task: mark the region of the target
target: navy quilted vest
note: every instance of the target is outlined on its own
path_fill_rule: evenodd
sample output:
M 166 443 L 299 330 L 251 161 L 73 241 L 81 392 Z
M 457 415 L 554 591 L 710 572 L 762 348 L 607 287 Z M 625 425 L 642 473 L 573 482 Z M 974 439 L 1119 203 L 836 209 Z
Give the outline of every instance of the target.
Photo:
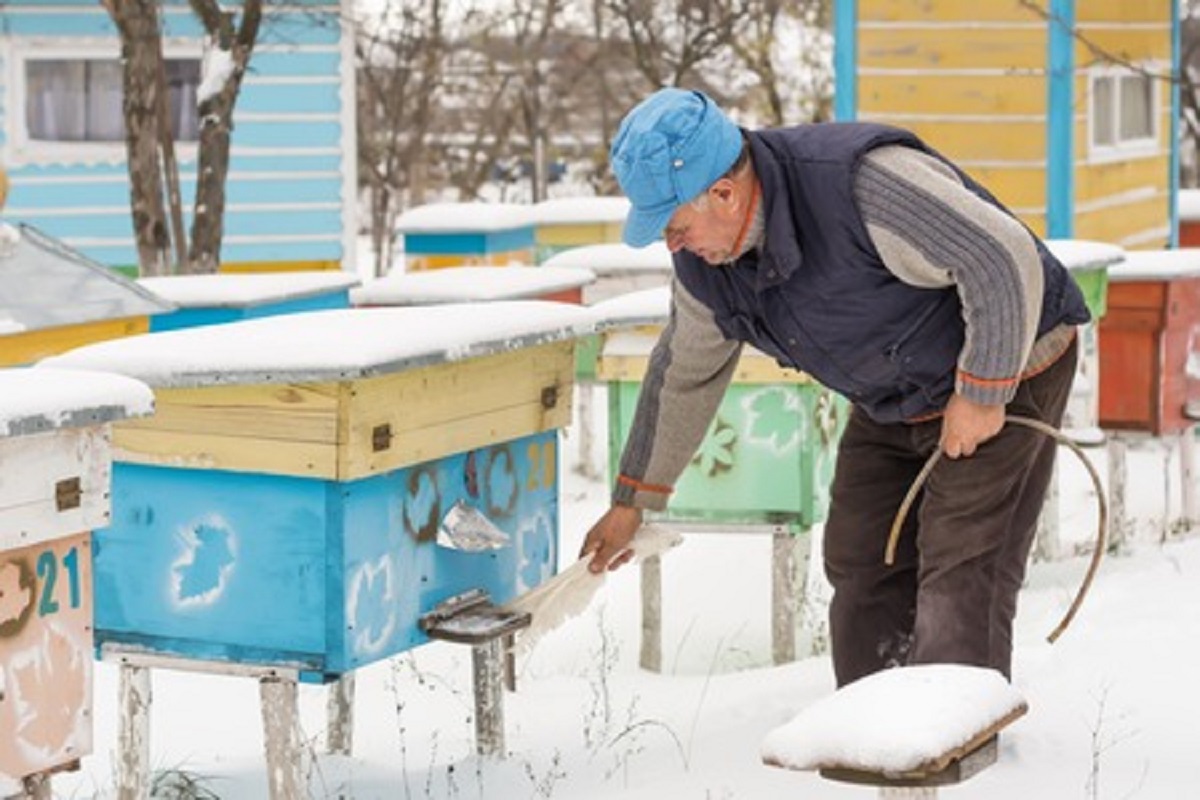
M 884 267 L 857 209 L 853 189 L 855 170 L 863 154 L 875 147 L 898 143 L 936 154 L 909 132 L 872 123 L 830 123 L 746 132 L 763 193 L 767 242 L 760 256 L 755 250 L 728 266 L 713 267 L 685 250 L 675 254 L 675 272 L 688 291 L 712 310 L 725 337 L 750 343 L 788 367 L 805 371 L 825 385 L 849 398 L 880 423 L 923 417 L 943 409 L 953 391 L 957 360 L 965 339 L 960 303 L 954 288 L 920 289 L 901 282 Z M 1038 240 L 1044 276 L 1044 293 L 1038 336 L 1062 323 L 1081 324 L 1089 319 L 1082 295 L 1067 271 Z M 987 190 L 956 169 L 971 191 L 1002 208 Z

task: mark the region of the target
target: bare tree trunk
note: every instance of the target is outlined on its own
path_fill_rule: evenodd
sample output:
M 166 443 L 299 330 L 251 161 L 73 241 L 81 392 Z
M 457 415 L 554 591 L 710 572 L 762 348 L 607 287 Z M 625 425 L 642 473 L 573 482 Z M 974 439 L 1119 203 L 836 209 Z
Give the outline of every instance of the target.
M 170 269 L 170 243 L 166 225 L 162 195 L 162 178 L 158 157 L 159 135 L 159 86 L 158 79 L 160 34 L 157 3 L 152 0 L 105 0 L 105 5 L 121 36 L 124 68 L 123 87 L 123 108 L 126 130 L 126 145 L 130 184 L 132 221 L 140 274 L 146 276 L 169 274 Z
M 186 234 L 184 229 L 179 175 L 174 146 L 174 133 L 171 128 L 170 117 L 169 89 L 166 77 L 166 66 L 162 51 L 162 42 L 160 36 L 157 41 L 158 77 L 158 95 L 163 101 L 158 103 L 159 113 L 159 141 L 162 159 L 162 166 L 165 182 L 168 209 L 175 255 L 174 271 L 178 272 L 186 261 L 187 253 Z
M 225 187 L 229 164 L 233 112 L 244 74 L 252 53 L 262 16 L 262 0 L 245 0 L 242 6 L 240 26 L 235 30 L 232 12 L 224 12 L 215 0 L 190 0 L 191 7 L 202 22 L 209 36 L 209 47 L 228 53 L 232 61 L 232 68 L 220 89 L 200 99 L 198 109 L 200 120 L 196 193 L 188 258 L 184 271 L 193 274 L 215 273 L 219 267 L 225 205 Z

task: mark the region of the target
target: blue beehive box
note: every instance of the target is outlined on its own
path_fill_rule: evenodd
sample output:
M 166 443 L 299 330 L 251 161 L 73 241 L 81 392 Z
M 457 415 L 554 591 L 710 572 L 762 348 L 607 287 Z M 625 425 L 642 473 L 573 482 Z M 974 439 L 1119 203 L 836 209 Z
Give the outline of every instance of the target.
M 578 306 L 530 301 L 469 307 L 455 305 L 315 312 L 162 333 L 81 349 L 54 360 L 59 366 L 105 367 L 139 377 L 156 388 L 158 413 L 152 420 L 116 427 L 112 526 L 96 534 L 96 638 L 103 657 L 118 658 L 127 653 L 294 670 L 306 680 L 326 680 L 426 641 L 417 620 L 441 602 L 468 589 L 483 588 L 499 603 L 553 575 L 558 554 L 557 429 L 569 423 L 574 337 L 591 330 L 591 314 Z M 474 550 L 454 545 L 455 517 L 508 540 L 500 549 Z
M 513 263 L 534 264 L 535 226 L 531 206 L 517 204 L 472 202 L 468 203 L 437 203 L 414 207 L 402 214 L 397 222 L 397 233 L 403 237 L 406 269 L 411 272 L 459 266 L 505 266 Z
M 176 307 L 171 313 L 163 313 L 151 318 L 150 331 L 154 332 L 309 311 L 345 308 L 349 306 L 349 291 L 359 283 L 358 278 L 346 272 L 312 271 L 306 272 L 254 273 L 231 273 L 196 275 L 180 275 L 143 278 L 137 282 L 143 287 Z

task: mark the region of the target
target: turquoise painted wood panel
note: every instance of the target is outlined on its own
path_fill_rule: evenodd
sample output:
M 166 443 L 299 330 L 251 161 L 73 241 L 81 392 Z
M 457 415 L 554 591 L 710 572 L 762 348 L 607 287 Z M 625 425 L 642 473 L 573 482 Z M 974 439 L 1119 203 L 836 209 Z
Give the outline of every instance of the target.
M 551 431 L 401 470 L 381 479 L 370 479 L 345 485 L 345 528 L 357 534 L 343 538 L 342 587 L 338 595 L 345 600 L 341 655 L 330 663 L 332 673 L 341 673 L 428 641 L 415 623 L 419 616 L 449 597 L 475 587 L 486 589 L 494 600 L 502 603 L 541 583 L 555 572 L 558 554 L 557 439 Z M 439 520 L 459 501 L 479 510 L 511 539 L 511 547 L 472 554 L 436 545 Z
M 119 207 L 128 217 L 129 191 L 127 179 L 121 183 L 114 182 L 75 184 L 50 184 L 38 186 L 36 192 L 29 187 L 14 187 L 9 198 L 10 204 L 34 212 L 41 210 L 56 210 L 72 205 L 96 208 Z M 231 205 L 254 203 L 258 204 L 277 203 L 331 202 L 341 190 L 341 178 L 335 172 L 330 178 L 294 180 L 281 175 L 278 179 L 241 180 L 234 176 L 226 184 L 227 202 Z M 181 189 L 183 196 L 189 199 L 194 196 L 195 181 L 193 173 L 181 173 Z M 302 158 L 297 158 L 298 164 L 293 165 L 296 170 L 307 170 Z M 22 214 L 22 220 L 28 221 L 28 215 Z
M 251 74 L 261 76 L 321 76 L 338 74 L 341 54 L 327 50 L 310 51 L 280 52 L 276 51 L 254 52 L 251 64 Z
M 339 208 L 325 210 L 305 210 L 301 209 L 254 211 L 242 211 L 228 216 L 225 223 L 225 237 L 254 236 L 289 233 L 317 234 L 322 233 L 341 234 L 341 213 Z M 22 221 L 61 238 L 110 236 L 117 223 L 130 226 L 130 215 L 128 209 L 114 208 L 110 211 L 73 216 L 41 215 L 34 213 L 22 215 Z M 191 214 L 184 214 L 185 227 L 191 225 Z
M 114 464 L 112 525 L 95 533 L 96 643 L 203 661 L 301 667 L 305 680 L 326 680 L 426 642 L 418 618 L 448 597 L 473 588 L 484 588 L 500 603 L 551 577 L 558 561 L 557 433 L 548 431 L 353 482 L 124 464 Z M 481 512 L 510 539 L 508 546 L 495 551 L 463 552 L 439 545 L 436 530 L 447 512 L 460 502 Z
M 297 147 L 340 147 L 341 137 L 340 123 L 336 119 L 324 120 L 307 120 L 302 123 L 286 120 L 276 122 L 250 121 L 240 118 L 235 110 L 234 121 L 236 127 L 234 135 L 235 145 L 259 147 L 288 146 Z M 239 107 L 244 114 L 252 109 Z
M 300 664 L 319 670 L 325 653 L 326 565 L 331 505 L 337 496 L 326 482 L 268 475 L 117 464 L 113 467 L 111 524 L 93 536 L 97 643 L 121 642 L 205 660 Z
M 320 310 L 349 308 L 349 290 L 338 290 L 302 298 L 276 302 L 268 302 L 240 308 L 219 307 L 199 308 L 182 308 L 166 314 L 155 315 L 150 318 L 150 331 L 154 332 L 186 328 L 286 314 Z
M 338 46 L 341 34 L 335 13 L 319 14 L 315 18 L 308 12 L 299 12 L 292 14 L 267 15 L 260 32 L 259 45 L 277 45 L 294 46 L 311 45 Z
M 673 522 L 693 522 L 738 525 L 783 525 L 797 533 L 823 520 L 828 507 L 828 489 L 832 476 L 838 438 L 848 416 L 848 407 L 843 399 L 816 384 L 734 384 L 729 388 L 698 451 L 676 485 L 667 512 L 653 517 Z M 616 476 L 621 453 L 631 425 L 641 383 L 621 381 L 608 383 L 610 476 Z
M 226 241 L 222 248 L 222 260 L 226 262 L 245 262 L 252 261 L 275 262 L 300 261 L 336 261 L 341 258 L 342 250 L 340 238 L 331 234 L 328 241 L 319 240 L 295 242 L 282 235 L 275 241 L 256 244 L 245 244 Z M 90 254 L 107 265 L 129 265 L 137 263 L 137 255 L 131 244 L 115 243 L 110 245 L 90 244 L 87 249 Z
M 243 85 L 238 100 L 239 105 L 244 103 L 256 113 L 338 113 L 341 107 L 340 96 L 341 89 L 338 83 L 323 82 L 310 84 L 261 84 L 247 83 Z
M 530 226 L 511 230 L 491 232 L 419 233 L 406 233 L 404 237 L 406 253 L 418 255 L 429 255 L 444 254 L 465 255 L 495 253 L 534 247 L 534 228 Z
M 353 164 L 343 145 L 340 4 L 331 0 L 306 0 L 268 13 L 236 110 L 228 194 L 230 206 L 288 204 L 288 209 L 229 209 L 226 220 L 227 235 L 261 241 L 226 241 L 225 260 L 277 262 L 343 259 L 342 232 L 344 220 L 344 174 Z M 60 153 L 41 154 L 31 145 L 8 167 L 11 186 L 8 214 L 34 224 L 105 263 L 124 267 L 136 261 L 128 216 L 128 178 L 124 165 L 111 159 L 111 152 L 84 148 L 77 163 L 67 163 Z M 107 13 L 93 2 L 82 0 L 32 0 L 0 9 L 0 39 L 13 43 L 12 53 L 29 53 L 28 37 L 60 44 L 76 39 L 87 40 L 88 53 L 103 56 L 105 42 L 112 42 L 112 56 L 116 55 L 116 35 Z M 186 2 L 171 2 L 164 9 L 165 33 L 179 43 L 194 42 L 198 53 L 203 32 Z M 276 246 L 281 239 L 299 232 L 331 236 L 330 242 L 298 241 L 289 257 Z M 188 200 L 194 192 L 194 161 L 187 160 L 187 147 L 181 150 L 182 191 Z M 314 77 L 312 84 L 270 83 L 272 77 Z M 7 60 L 0 81 L 21 75 L 20 65 Z M 337 207 L 295 211 L 298 203 L 333 205 Z M 7 142 L 9 125 L 0 125 L 0 142 Z M 23 109 L 3 109 L 4 116 L 23 113 Z M 305 154 L 288 152 L 297 149 L 316 151 Z M 247 156 L 246 147 L 261 151 Z

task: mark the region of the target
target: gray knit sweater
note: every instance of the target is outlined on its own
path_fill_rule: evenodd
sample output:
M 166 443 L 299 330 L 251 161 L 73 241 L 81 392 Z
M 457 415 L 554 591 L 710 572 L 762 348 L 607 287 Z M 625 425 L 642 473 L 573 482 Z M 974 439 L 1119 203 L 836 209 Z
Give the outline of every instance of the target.
M 1019 222 L 965 188 L 952 169 L 934 157 L 906 146 L 884 146 L 868 153 L 860 167 L 855 184 L 856 198 L 867 230 L 886 267 L 900 280 L 920 288 L 954 287 L 959 294 L 966 323 L 966 340 L 959 358 L 956 392 L 984 404 L 1004 404 L 1011 399 L 1022 376 L 1042 370 L 1064 351 L 1074 335 L 1073 326 L 1061 326 L 1035 340 L 1042 295 L 1042 266 L 1032 237 Z M 651 356 L 613 495 L 614 502 L 660 511 L 666 506 L 669 492 L 699 446 L 733 374 L 742 345 L 724 338 L 710 310 L 674 281 L 671 318 Z M 747 246 L 762 247 L 761 205 Z

